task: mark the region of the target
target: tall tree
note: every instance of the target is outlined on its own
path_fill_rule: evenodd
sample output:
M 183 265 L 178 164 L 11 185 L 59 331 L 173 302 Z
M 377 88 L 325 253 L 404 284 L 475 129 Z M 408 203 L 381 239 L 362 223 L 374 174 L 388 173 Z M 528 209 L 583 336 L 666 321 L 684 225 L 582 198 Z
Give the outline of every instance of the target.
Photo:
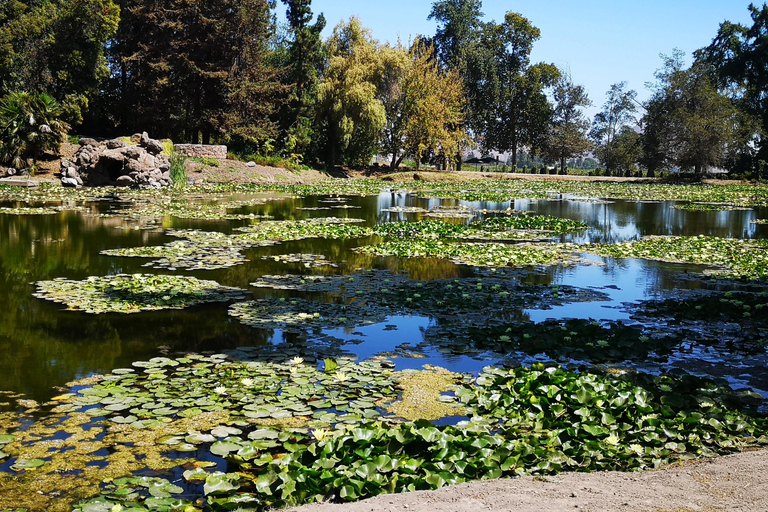
M 671 57 L 664 57 L 665 62 L 663 68 L 657 72 L 656 89 L 647 106 L 647 112 L 643 119 L 645 129 L 644 140 L 645 165 L 651 169 L 655 168 L 676 166 L 682 169 L 690 169 L 700 176 L 707 167 L 724 165 L 735 158 L 735 152 L 745 149 L 754 126 L 753 121 L 735 106 L 733 100 L 718 90 L 712 68 L 703 62 L 695 62 L 688 70 L 684 67 L 682 51 L 677 50 Z
M 119 22 L 119 9 L 112 0 L 78 0 L 26 1 L 9 0 L 0 7 L 0 94 L 16 91 L 47 93 L 60 102 L 64 119 L 73 124 L 79 124 L 91 101 L 98 91 L 102 80 L 109 75 L 105 53 L 105 45 L 108 39 L 114 35 Z
M 470 48 L 476 40 L 482 24 L 481 19 L 483 15 L 481 11 L 482 5 L 481 0 L 438 0 L 433 3 L 428 19 L 437 21 L 438 27 L 434 40 L 440 60 L 444 67 L 457 70 L 463 74 L 466 67 L 467 55 Z
M 123 19 L 114 42 L 112 55 L 117 95 L 122 101 L 120 122 L 123 130 L 148 130 L 159 136 L 171 136 L 177 140 L 197 141 L 201 133 L 205 142 L 214 134 L 220 137 L 231 134 L 253 138 L 275 133 L 275 127 L 264 116 L 275 108 L 275 92 L 279 87 L 274 70 L 270 69 L 267 44 L 273 31 L 270 3 L 266 0 L 170 0 L 162 3 L 151 0 L 122 0 Z
M 326 43 L 328 55 L 328 64 L 318 89 L 318 118 L 322 131 L 322 142 L 326 165 L 333 166 L 340 162 L 353 165 L 369 163 L 377 149 L 380 135 L 386 123 L 386 114 L 384 106 L 380 99 L 384 68 L 381 48 L 378 41 L 374 40 L 369 30 L 364 28 L 357 18 L 353 17 L 348 21 L 339 23 Z
M 759 121 L 759 129 L 756 133 L 753 142 L 757 149 L 757 154 L 752 163 L 752 168 L 758 168 L 760 160 L 768 163 L 768 4 L 764 3 L 760 8 L 751 3 L 748 7 L 753 24 L 749 27 L 727 21 L 721 24 L 717 35 L 709 46 L 696 52 L 696 59 L 713 67 L 716 72 L 718 90 L 727 90 L 730 97 L 735 101 L 737 106 Z
M 326 24 L 323 14 L 319 15 L 314 23 L 312 23 L 313 15 L 311 8 L 311 0 L 282 0 L 287 7 L 286 13 L 290 38 L 288 49 L 287 62 L 283 82 L 289 86 L 289 97 L 281 112 L 281 127 L 285 149 L 292 154 L 307 154 L 314 137 L 313 115 L 319 81 L 319 71 L 323 68 L 325 56 L 321 33 Z
M 530 66 L 530 55 L 534 42 L 540 38 L 540 31 L 520 14 L 508 12 L 503 23 L 499 25 L 489 24 L 486 44 L 494 50 L 495 56 L 494 66 L 497 78 L 483 96 L 484 102 L 489 106 L 485 110 L 489 118 L 484 124 L 486 131 L 482 134 L 484 147 L 502 152 L 511 151 L 513 163 L 517 161 L 517 151 L 524 146 L 534 153 L 542 148 L 553 111 L 544 91 L 554 85 L 560 76 L 559 70 L 552 64 L 541 63 Z
M 567 159 L 584 154 L 591 146 L 587 136 L 589 128 L 589 122 L 581 109 L 592 104 L 583 86 L 575 84 L 568 73 L 563 73 L 555 87 L 553 94 L 555 105 L 551 129 L 548 140 L 546 152 L 551 159 L 559 162 L 561 174 L 566 174 L 565 167 Z
M 595 152 L 600 159 L 602 164 L 609 170 L 621 169 L 626 170 L 626 159 L 625 144 L 627 136 L 623 140 L 620 148 L 617 140 L 620 134 L 624 131 L 625 127 L 636 124 L 637 94 L 634 90 L 626 90 L 627 82 L 621 82 L 612 85 L 606 96 L 606 100 L 600 112 L 595 115 L 589 135 L 595 146 Z
M 413 157 L 418 167 L 424 154 L 428 152 L 445 156 L 457 154 L 466 135 L 463 126 L 464 93 L 457 72 L 453 70 L 445 72 L 440 70 L 434 57 L 434 47 L 422 45 L 418 39 L 409 51 L 399 47 L 391 50 L 392 57 L 385 59 L 385 75 L 382 100 L 387 116 L 387 122 L 382 134 L 382 150 L 391 156 L 391 168 L 395 171 L 405 157 Z

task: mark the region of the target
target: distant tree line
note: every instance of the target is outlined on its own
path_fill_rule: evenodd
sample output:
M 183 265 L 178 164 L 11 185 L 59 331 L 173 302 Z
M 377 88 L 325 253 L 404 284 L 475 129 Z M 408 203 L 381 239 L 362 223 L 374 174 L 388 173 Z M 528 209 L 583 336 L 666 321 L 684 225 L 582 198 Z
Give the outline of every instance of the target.
M 713 166 L 757 177 L 768 174 L 768 59 L 768 5 L 749 5 L 752 26 L 724 22 L 710 45 L 697 51 L 688 68 L 680 51 L 664 57 L 649 100 L 641 104 L 623 81 L 611 86 L 600 112 L 590 121 L 583 112 L 592 102 L 568 72 L 546 62 L 531 62 L 530 55 L 541 31 L 520 13 L 508 12 L 501 21 L 484 21 L 481 0 L 436 0 L 428 17 L 438 22 L 437 32 L 407 43 L 382 44 L 355 18 L 340 22 L 325 41 L 321 36 L 327 20 L 312 13 L 311 0 L 282 0 L 287 22 L 277 23 L 275 0 L 6 0 L 0 4 L 0 164 L 24 165 L 24 157 L 47 149 L 70 126 L 79 132 L 109 136 L 144 131 L 179 142 L 223 142 L 236 153 L 280 157 L 299 165 L 368 165 L 374 155 L 386 155 L 392 169 L 406 160 L 459 169 L 465 148 L 511 154 L 508 162 L 524 166 L 555 163 L 564 173 L 568 162 L 595 161 L 612 173 L 682 169 L 702 174 Z

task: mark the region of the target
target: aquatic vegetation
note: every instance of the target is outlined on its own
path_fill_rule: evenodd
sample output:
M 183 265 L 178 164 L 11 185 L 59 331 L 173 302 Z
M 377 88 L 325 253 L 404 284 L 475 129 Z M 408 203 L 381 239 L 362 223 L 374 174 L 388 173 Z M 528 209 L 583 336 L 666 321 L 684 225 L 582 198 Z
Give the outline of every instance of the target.
M 440 221 L 405 222 L 380 224 L 374 228 L 374 233 L 380 236 L 392 238 L 413 238 L 436 239 L 473 240 L 529 240 L 533 238 L 541 238 L 544 233 L 559 234 L 586 229 L 588 225 L 575 221 L 548 216 L 526 215 L 517 215 L 509 217 L 498 217 L 472 223 L 468 225 L 460 224 L 453 224 Z
M 328 267 L 339 268 L 338 264 L 328 260 L 325 255 L 311 254 L 286 254 L 266 256 L 262 256 L 261 260 L 270 260 L 290 264 L 300 264 L 306 268 Z
M 546 475 L 568 470 L 624 470 L 654 467 L 676 461 L 736 451 L 768 443 L 765 419 L 751 415 L 743 397 L 702 378 L 574 372 L 536 364 L 533 368 L 504 369 L 488 367 L 475 379 L 456 386 L 454 393 L 472 419 L 452 426 L 435 426 L 424 420 L 390 423 L 363 420 L 353 424 L 328 427 L 274 429 L 269 427 L 238 433 L 233 429 L 221 429 L 225 439 L 205 437 L 212 453 L 225 457 L 235 470 L 228 473 L 201 468 L 185 471 L 184 480 L 190 484 L 204 482 L 202 505 L 214 508 L 249 507 L 257 510 L 316 501 L 351 501 L 383 493 L 431 489 L 476 479 L 529 474 Z M 169 494 L 181 494 L 163 481 L 133 481 L 125 479 L 111 483 L 99 497 L 81 503 L 76 509 L 85 512 L 89 505 L 105 507 L 155 504 L 146 488 L 153 483 Z M 187 494 L 177 505 L 199 510 Z M 338 380 L 340 369 L 331 367 Z
M 179 309 L 209 302 L 225 302 L 246 297 L 246 292 L 242 289 L 222 286 L 213 281 L 205 281 L 185 276 L 151 275 L 136 274 L 132 275 L 119 274 L 105 277 L 90 277 L 83 281 L 60 279 L 36 282 L 37 289 L 34 296 L 42 299 L 65 304 L 69 310 L 77 310 L 95 314 L 114 312 L 119 313 L 137 313 L 141 311 L 168 309 Z
M 517 266 L 559 265 L 575 265 L 584 261 L 575 254 L 580 251 L 580 246 L 573 244 L 547 244 L 543 243 L 533 244 L 514 244 L 450 243 L 432 240 L 409 240 L 407 241 L 387 241 L 376 245 L 359 247 L 354 250 L 366 255 L 387 256 L 396 256 L 402 258 L 428 257 L 448 259 L 459 264 L 494 267 Z
M 273 245 L 282 241 L 295 240 L 306 238 L 357 238 L 370 235 L 370 229 L 352 225 L 362 220 L 353 219 L 318 218 L 298 221 L 265 221 L 246 227 L 237 228 L 238 233 L 230 235 L 214 231 L 190 230 L 169 230 L 166 234 L 183 239 L 160 246 L 145 246 L 130 248 L 103 250 L 101 254 L 111 256 L 148 258 L 160 258 L 143 265 L 155 268 L 198 270 L 211 270 L 231 267 L 248 261 L 242 253 L 246 249 Z
M 756 224 L 768 224 L 768 219 L 757 219 L 750 221 L 751 223 Z
M 0 207 L 0 214 L 19 215 L 51 215 L 56 214 L 60 212 L 58 209 L 50 207 L 22 207 L 16 208 L 4 207 Z
M 568 319 L 560 320 L 550 319 L 537 323 L 526 321 L 510 322 L 502 319 L 485 323 L 474 323 L 443 324 L 429 328 L 425 334 L 425 344 L 438 347 L 441 352 L 459 355 L 475 355 L 487 353 L 514 360 L 516 354 L 534 355 L 543 354 L 558 362 L 586 361 L 594 364 L 660 360 L 664 362 L 671 352 L 681 344 L 683 337 L 678 333 L 653 333 L 641 325 L 627 325 L 621 322 L 602 322 L 586 319 Z
M 268 329 L 282 329 L 299 333 L 304 328 L 331 328 L 343 326 L 355 326 L 379 323 L 385 320 L 386 311 L 374 304 L 334 304 L 317 302 L 304 299 L 295 298 L 293 299 L 263 299 L 233 304 L 229 310 L 229 314 L 237 318 L 243 323 L 250 326 Z
M 722 211 L 745 210 L 749 210 L 749 208 L 745 208 L 732 205 L 716 203 L 703 203 L 699 202 L 697 203 L 683 203 L 674 205 L 673 208 L 688 211 Z
M 768 240 L 752 240 L 730 239 L 703 236 L 685 237 L 663 236 L 650 236 L 637 241 L 614 244 L 594 244 L 585 246 L 585 250 L 603 256 L 618 258 L 639 258 L 682 263 L 689 263 L 721 267 L 721 269 L 709 270 L 709 274 L 730 278 L 755 280 L 768 279 Z
M 526 308 L 546 309 L 567 303 L 607 300 L 606 294 L 595 290 L 563 286 L 523 285 L 513 276 L 506 276 L 500 272 L 490 275 L 458 279 L 441 279 L 426 281 L 415 281 L 406 275 L 383 271 L 371 270 L 348 275 L 330 276 L 300 276 L 294 275 L 264 276 L 250 285 L 261 288 L 329 293 L 336 300 L 354 305 L 359 303 L 363 307 L 386 311 L 390 314 L 419 314 L 449 321 L 459 319 L 462 325 L 494 325 L 502 321 L 509 315 Z

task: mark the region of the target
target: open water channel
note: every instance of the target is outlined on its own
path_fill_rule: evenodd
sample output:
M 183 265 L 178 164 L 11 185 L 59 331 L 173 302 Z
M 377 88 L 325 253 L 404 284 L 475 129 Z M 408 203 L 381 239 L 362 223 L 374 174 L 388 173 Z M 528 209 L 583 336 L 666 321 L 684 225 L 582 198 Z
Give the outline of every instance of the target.
M 142 222 L 119 216 L 98 217 L 94 213 L 118 212 L 129 207 L 124 201 L 106 198 L 79 209 L 47 215 L 0 214 L 0 388 L 42 402 L 58 393 L 55 388 L 75 379 L 103 373 L 163 354 L 190 351 L 232 351 L 244 346 L 268 354 L 311 357 L 316 347 L 323 347 L 319 355 L 388 356 L 398 369 L 437 365 L 456 371 L 475 372 L 489 364 L 515 365 L 545 360 L 574 367 L 584 364 L 626 366 L 656 372 L 680 370 L 725 380 L 735 388 L 748 387 L 768 397 L 768 378 L 765 321 L 743 327 L 740 323 L 715 321 L 717 305 L 695 302 L 707 291 L 764 292 L 768 287 L 711 280 L 700 276 L 701 267 L 644 260 L 621 260 L 588 255 L 580 265 L 505 269 L 504 275 L 439 259 L 364 256 L 352 249 L 376 242 L 376 237 L 350 240 L 304 239 L 244 250 L 247 262 L 217 270 L 154 269 L 144 266 L 151 259 L 107 256 L 100 251 L 130 247 L 159 246 L 175 240 L 167 230 L 194 229 L 229 234 L 254 220 L 184 220 L 169 216 Z M 396 279 L 406 277 L 411 287 L 446 281 L 475 290 L 478 278 L 489 284 L 512 280 L 519 291 L 530 287 L 532 297 L 501 311 L 477 303 L 475 308 L 490 318 L 502 316 L 506 328 L 487 331 L 462 329 L 462 320 L 437 307 L 433 312 L 403 306 L 357 326 L 353 318 L 343 327 L 309 328 L 251 327 L 228 315 L 228 304 L 218 303 L 168 311 L 93 315 L 35 297 L 35 282 L 60 278 L 81 280 L 91 276 L 143 273 L 188 275 L 247 290 L 253 298 L 309 299 L 320 303 L 346 300 L 337 293 L 258 288 L 250 284 L 262 277 L 289 274 L 359 276 L 360 269 L 375 269 Z M 232 211 L 270 216 L 276 220 L 337 216 L 362 219 L 362 226 L 423 219 L 425 214 L 391 210 L 418 208 L 428 211 L 461 206 L 469 209 L 468 217 L 443 219 L 455 223 L 468 223 L 510 208 L 581 221 L 590 226 L 586 230 L 556 237 L 557 241 L 615 243 L 651 235 L 703 235 L 730 238 L 768 238 L 768 226 L 750 222 L 768 216 L 767 210 L 685 211 L 672 208 L 673 202 L 601 201 L 555 197 L 550 200 L 476 203 L 426 198 L 394 190 L 373 196 L 276 197 Z M 646 315 L 647 302 L 669 299 L 681 308 L 712 308 L 712 320 L 674 320 L 674 307 L 664 315 Z M 626 350 L 608 355 L 600 347 L 615 340 L 589 339 L 593 335 L 664 340 L 638 352 L 628 340 Z M 374 279 L 359 304 L 375 309 L 382 284 Z M 322 255 L 310 266 L 278 257 L 288 255 Z M 541 350 L 523 340 L 542 338 Z M 563 336 L 550 336 L 553 331 L 569 331 Z M 22 206 L 7 201 L 1 207 Z M 511 337 L 521 343 L 505 344 Z

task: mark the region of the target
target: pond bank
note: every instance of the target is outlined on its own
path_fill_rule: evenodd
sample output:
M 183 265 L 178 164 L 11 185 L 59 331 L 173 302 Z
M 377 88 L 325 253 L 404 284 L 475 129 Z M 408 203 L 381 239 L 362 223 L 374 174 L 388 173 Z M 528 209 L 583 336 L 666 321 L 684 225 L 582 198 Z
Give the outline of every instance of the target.
M 471 482 L 438 490 L 379 496 L 359 502 L 346 504 L 315 504 L 289 509 L 285 512 L 387 512 L 391 511 L 426 512 L 476 512 L 480 510 L 527 512 L 561 512 L 577 510 L 601 511 L 662 512 L 711 512 L 725 510 L 732 512 L 755 512 L 768 510 L 768 481 L 763 477 L 768 468 L 768 451 L 751 451 L 712 459 L 704 459 L 687 464 L 638 473 L 600 472 L 590 473 L 565 473 L 549 477 L 527 477 Z

